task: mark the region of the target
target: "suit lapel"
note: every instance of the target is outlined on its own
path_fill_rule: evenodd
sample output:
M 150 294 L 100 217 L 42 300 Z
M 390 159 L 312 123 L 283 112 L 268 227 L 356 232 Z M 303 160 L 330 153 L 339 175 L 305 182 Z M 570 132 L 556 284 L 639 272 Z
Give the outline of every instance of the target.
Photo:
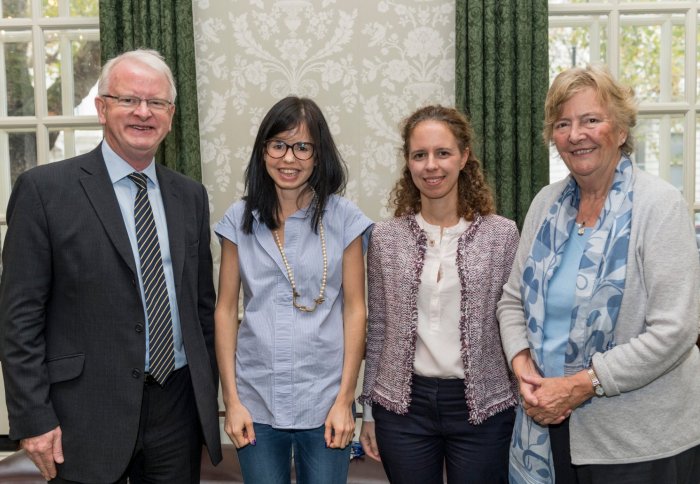
M 156 164 L 156 169 L 166 216 L 168 236 L 172 265 L 174 279 L 178 300 L 180 300 L 181 282 L 183 273 L 185 254 L 185 243 L 186 239 L 184 221 L 184 209 L 182 199 L 177 188 L 177 178 L 160 165 Z
M 101 152 L 101 145 L 98 146 L 81 166 L 83 172 L 80 181 L 90 202 L 98 216 L 107 234 L 115 248 L 135 276 L 137 273 L 134 258 L 122 214 L 108 173 Z

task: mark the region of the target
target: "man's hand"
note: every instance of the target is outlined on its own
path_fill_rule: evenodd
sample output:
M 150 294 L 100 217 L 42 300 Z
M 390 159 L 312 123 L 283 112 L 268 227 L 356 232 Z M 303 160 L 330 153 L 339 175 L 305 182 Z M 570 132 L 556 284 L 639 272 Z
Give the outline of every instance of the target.
M 57 473 L 56 464 L 62 464 L 64 460 L 62 446 L 62 433 L 60 426 L 44 434 L 20 440 L 20 445 L 27 453 L 42 474 L 42 477 L 48 481 L 56 477 Z

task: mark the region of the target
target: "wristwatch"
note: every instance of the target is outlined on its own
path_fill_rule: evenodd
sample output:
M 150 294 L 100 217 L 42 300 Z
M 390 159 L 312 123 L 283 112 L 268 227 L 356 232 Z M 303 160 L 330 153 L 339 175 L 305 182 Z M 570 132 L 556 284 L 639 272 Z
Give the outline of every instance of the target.
M 588 376 L 591 380 L 596 397 L 601 397 L 605 396 L 605 392 L 593 368 L 592 367 L 587 369 Z

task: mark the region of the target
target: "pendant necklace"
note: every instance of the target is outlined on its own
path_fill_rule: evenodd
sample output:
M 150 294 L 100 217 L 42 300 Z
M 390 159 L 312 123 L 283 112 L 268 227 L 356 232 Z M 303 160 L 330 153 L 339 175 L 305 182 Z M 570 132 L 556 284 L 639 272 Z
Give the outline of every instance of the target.
M 577 233 L 579 236 L 583 236 L 585 233 L 585 227 L 586 221 L 584 220 L 580 223 L 578 223 L 576 224 L 578 228 Z
M 313 312 L 317 306 L 323 303 L 325 299 L 324 296 L 327 279 L 327 270 L 328 268 L 324 226 L 322 220 L 319 223 L 319 233 L 321 241 L 323 268 L 319 295 L 314 301 L 314 306 L 308 307 L 297 303 L 297 300 L 300 296 L 297 290 L 292 270 L 287 258 L 283 247 L 280 241 L 277 229 L 273 231 L 274 239 L 279 250 L 291 285 L 293 298 L 293 306 L 299 310 L 305 312 Z

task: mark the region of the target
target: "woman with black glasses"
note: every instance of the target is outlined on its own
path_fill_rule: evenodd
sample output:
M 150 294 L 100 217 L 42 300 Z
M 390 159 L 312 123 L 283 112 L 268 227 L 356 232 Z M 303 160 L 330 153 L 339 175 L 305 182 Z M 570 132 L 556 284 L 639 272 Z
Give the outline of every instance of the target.
M 350 201 L 339 196 L 346 183 L 346 170 L 321 110 L 312 100 L 288 96 L 274 105 L 261 122 L 245 177 L 246 197 L 232 205 L 215 228 L 222 245 L 218 303 L 216 309 L 216 349 L 226 410 L 225 430 L 237 448 L 245 483 L 290 483 L 291 458 L 293 454 L 298 482 L 346 483 L 349 452 L 355 426 L 353 401 L 365 338 L 365 308 L 363 237 L 373 223 Z M 239 291 L 243 287 L 243 319 L 238 323 Z

